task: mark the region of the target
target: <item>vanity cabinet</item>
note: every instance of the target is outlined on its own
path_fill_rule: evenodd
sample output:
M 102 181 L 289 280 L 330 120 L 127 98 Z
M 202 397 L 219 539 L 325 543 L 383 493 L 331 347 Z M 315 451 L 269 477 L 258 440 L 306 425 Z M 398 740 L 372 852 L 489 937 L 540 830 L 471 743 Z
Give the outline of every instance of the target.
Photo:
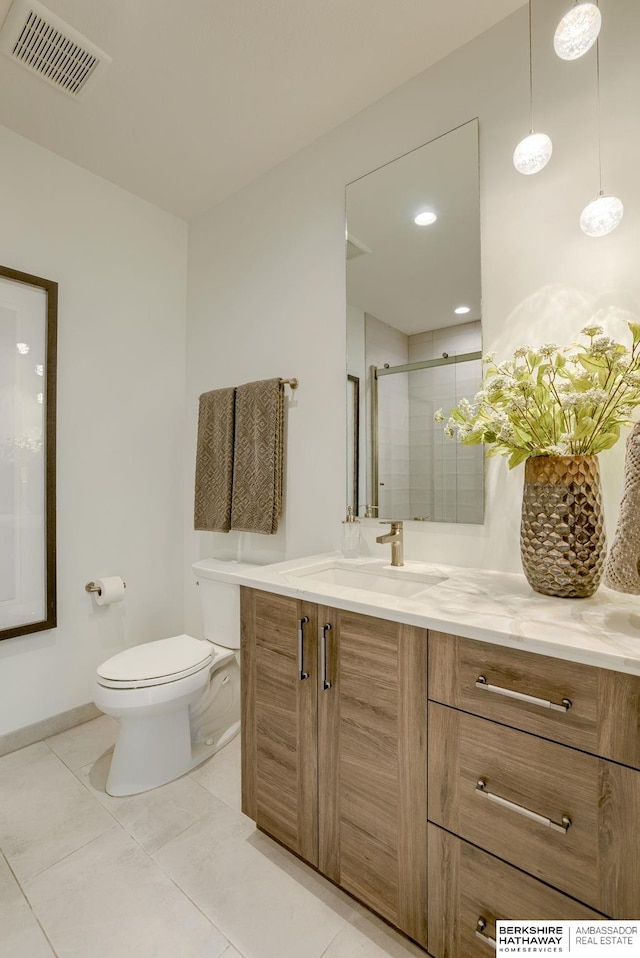
M 640 907 L 640 677 L 432 631 L 410 626 L 242 587 L 243 810 L 264 830 L 439 958 L 475 958 L 492 952 L 496 919 L 639 919 Z
M 496 919 L 578 919 L 599 916 L 636 920 L 640 914 L 640 774 L 638 758 L 640 711 L 640 678 L 431 631 L 429 638 L 429 874 L 441 874 L 444 879 L 440 887 L 430 884 L 428 948 L 435 958 L 464 958 L 481 953 L 480 940 L 489 948 Z
M 426 631 L 379 619 L 242 588 L 243 771 L 243 810 L 264 830 L 419 943 L 426 946 L 427 899 L 426 784 L 427 714 Z

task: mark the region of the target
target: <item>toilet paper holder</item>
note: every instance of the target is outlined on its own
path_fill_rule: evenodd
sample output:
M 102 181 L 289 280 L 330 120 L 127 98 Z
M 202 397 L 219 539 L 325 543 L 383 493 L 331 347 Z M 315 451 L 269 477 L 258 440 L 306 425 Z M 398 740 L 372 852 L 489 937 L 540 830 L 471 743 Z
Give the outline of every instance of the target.
M 101 589 L 93 580 L 86 583 L 85 588 L 86 593 L 96 593 L 101 596 Z M 126 582 L 123 581 L 123 585 L 126 589 Z

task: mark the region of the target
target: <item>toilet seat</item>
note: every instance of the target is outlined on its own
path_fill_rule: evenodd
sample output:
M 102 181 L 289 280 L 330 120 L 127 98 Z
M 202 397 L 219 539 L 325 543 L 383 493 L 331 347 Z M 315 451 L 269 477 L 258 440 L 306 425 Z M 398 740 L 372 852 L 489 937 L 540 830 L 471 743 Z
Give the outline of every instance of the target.
M 209 670 L 214 663 L 221 664 L 225 660 L 233 657 L 234 653 L 205 640 L 199 640 L 187 634 L 183 634 L 133 647 L 117 654 L 102 664 L 97 671 L 97 683 L 105 688 L 124 689 L 144 688 L 176 682 L 205 669 Z

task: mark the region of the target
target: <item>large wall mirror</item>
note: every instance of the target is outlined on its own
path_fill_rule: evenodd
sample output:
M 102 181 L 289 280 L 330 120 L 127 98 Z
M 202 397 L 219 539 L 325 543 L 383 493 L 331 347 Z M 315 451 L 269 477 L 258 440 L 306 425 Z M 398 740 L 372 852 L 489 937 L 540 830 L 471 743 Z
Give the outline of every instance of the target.
M 55 501 L 55 419 L 56 371 L 57 286 L 55 282 L 0 266 L 0 640 L 52 628 L 56 625 Z
M 482 447 L 466 447 L 446 438 L 441 425 L 434 424 L 434 412 L 443 407 L 445 414 L 463 397 L 473 397 L 480 387 L 482 376 L 480 224 L 478 121 L 473 120 L 349 184 L 346 190 L 347 239 L 346 250 L 347 295 L 348 453 L 349 459 L 347 501 L 360 516 L 442 522 L 483 523 L 484 514 L 484 456 Z M 353 381 L 358 382 L 359 402 L 354 402 Z

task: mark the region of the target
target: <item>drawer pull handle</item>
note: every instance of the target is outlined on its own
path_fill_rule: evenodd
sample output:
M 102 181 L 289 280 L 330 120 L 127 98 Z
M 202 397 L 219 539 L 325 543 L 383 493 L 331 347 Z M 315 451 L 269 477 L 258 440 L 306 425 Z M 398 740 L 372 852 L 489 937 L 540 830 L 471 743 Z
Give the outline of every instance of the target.
M 305 670 L 304 661 L 304 625 L 310 621 L 308 616 L 304 615 L 298 622 L 298 661 L 299 677 L 300 681 L 305 680 L 309 678 L 309 672 Z
M 556 831 L 566 834 L 572 823 L 571 819 L 567 816 L 563 816 L 560 824 L 525 807 L 512 802 L 486 790 L 486 783 L 483 779 L 479 779 L 475 788 L 476 795 L 479 795 L 491 801 L 539 823 Z
M 561 704 L 554 703 L 550 701 L 502 687 L 488 684 L 485 675 L 479 675 L 475 683 L 476 688 L 515 699 L 545 708 L 565 713 L 571 708 L 572 704 L 571 700 L 567 698 L 563 698 Z
M 487 922 L 484 918 L 480 917 L 477 922 L 475 934 L 478 938 L 491 948 L 496 949 L 497 947 L 496 939 L 485 933 L 484 932 L 487 926 Z
M 322 628 L 321 633 L 321 656 L 322 678 L 321 683 L 323 692 L 332 688 L 332 683 L 327 678 L 327 634 L 332 628 L 331 624 L 326 623 Z

